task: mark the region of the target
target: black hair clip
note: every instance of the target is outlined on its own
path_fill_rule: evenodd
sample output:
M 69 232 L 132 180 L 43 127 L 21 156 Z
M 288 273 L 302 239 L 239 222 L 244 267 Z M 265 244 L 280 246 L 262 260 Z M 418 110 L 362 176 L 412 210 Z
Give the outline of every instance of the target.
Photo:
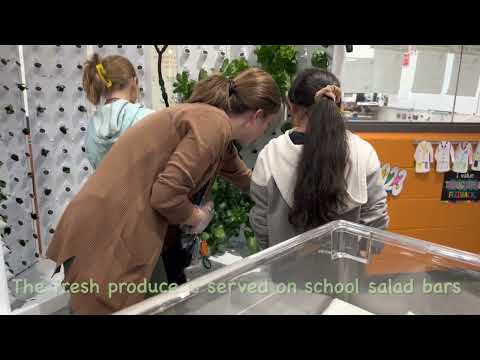
M 228 92 L 229 90 L 229 96 L 230 96 L 236 92 L 235 87 L 235 82 L 233 80 L 229 80 L 229 87 Z

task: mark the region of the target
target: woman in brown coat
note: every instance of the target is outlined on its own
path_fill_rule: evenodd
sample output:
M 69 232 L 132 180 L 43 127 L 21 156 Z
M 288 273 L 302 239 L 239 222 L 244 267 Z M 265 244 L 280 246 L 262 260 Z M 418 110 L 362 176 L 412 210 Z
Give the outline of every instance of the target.
M 70 265 L 64 277 L 71 295 L 71 309 L 78 314 L 109 314 L 143 300 L 145 296 L 144 284 L 149 280 L 163 250 L 167 229 L 171 225 L 189 225 L 197 233 L 203 231 L 211 217 L 209 205 L 198 207 L 192 204 L 192 197 L 206 185 L 208 190 L 216 175 L 221 175 L 244 191 L 249 191 L 251 172 L 239 157 L 232 141 L 236 140 L 242 144 L 252 143 L 264 133 L 281 106 L 281 95 L 272 77 L 261 69 L 251 68 L 241 73 L 233 80 L 228 80 L 221 75 L 214 75 L 196 85 L 188 104 L 179 105 L 153 113 L 126 131 L 111 148 L 96 171 L 66 208 L 47 251 L 47 256 L 59 266 L 68 260 Z

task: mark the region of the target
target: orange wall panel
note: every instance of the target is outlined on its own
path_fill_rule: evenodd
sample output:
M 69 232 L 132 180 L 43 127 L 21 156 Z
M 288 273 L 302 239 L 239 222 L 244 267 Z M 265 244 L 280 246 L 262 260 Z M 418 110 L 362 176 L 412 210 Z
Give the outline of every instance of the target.
M 409 185 L 403 187 L 401 197 L 392 199 L 392 200 L 405 199 L 426 199 L 424 198 L 440 200 L 441 196 L 443 184 L 443 177 L 438 175 L 433 171 L 423 174 L 416 174 L 414 168 L 400 167 L 401 168 L 407 170 L 407 177 L 405 183 Z M 394 162 L 393 165 L 398 166 Z
M 412 199 L 394 198 L 389 200 L 389 213 L 391 217 L 391 222 L 389 228 L 391 230 L 411 228 L 425 228 L 447 226 L 458 226 L 471 227 L 472 231 L 480 221 L 480 208 L 478 203 L 449 203 L 440 201 L 440 195 L 435 199 Z
M 390 231 L 450 247 L 480 254 L 480 202 L 459 202 L 455 203 L 441 201 L 441 196 L 444 175 L 435 172 L 435 163 L 432 163 L 432 172 L 425 174 L 415 174 L 414 154 L 416 147 L 415 143 L 423 140 L 432 141 L 448 140 L 453 141 L 469 141 L 473 143 L 480 140 L 480 133 L 365 133 L 357 132 L 357 134 L 370 143 L 376 150 L 382 164 L 387 163 L 407 170 L 408 174 L 403 187 L 402 193 L 397 197 L 389 196 L 388 202 L 390 218 Z M 369 272 L 376 273 L 398 271 L 420 271 L 423 265 L 415 266 L 406 256 L 395 255 L 395 251 L 385 251 L 382 255 L 376 256 L 369 268 Z

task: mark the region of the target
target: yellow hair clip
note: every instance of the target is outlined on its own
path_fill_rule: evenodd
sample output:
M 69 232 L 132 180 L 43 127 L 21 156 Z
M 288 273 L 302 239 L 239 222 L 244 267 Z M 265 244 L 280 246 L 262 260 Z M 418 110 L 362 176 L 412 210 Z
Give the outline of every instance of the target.
M 102 64 L 101 63 L 96 65 L 97 72 L 102 81 L 104 82 L 107 88 L 110 88 L 112 85 L 112 81 L 106 78 L 106 72 Z

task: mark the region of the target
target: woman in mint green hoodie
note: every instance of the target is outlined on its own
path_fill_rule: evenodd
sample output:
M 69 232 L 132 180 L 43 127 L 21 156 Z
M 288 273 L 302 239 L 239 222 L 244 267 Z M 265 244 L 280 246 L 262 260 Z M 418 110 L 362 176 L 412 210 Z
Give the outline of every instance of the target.
M 134 66 L 127 58 L 117 55 L 113 55 L 102 58 L 96 52 L 85 65 L 83 80 L 83 85 L 89 101 L 97 106 L 97 110 L 89 121 L 85 148 L 88 159 L 94 168 L 98 167 L 102 159 L 121 135 L 125 131 L 137 122 L 154 111 L 136 102 L 139 96 L 138 78 Z

